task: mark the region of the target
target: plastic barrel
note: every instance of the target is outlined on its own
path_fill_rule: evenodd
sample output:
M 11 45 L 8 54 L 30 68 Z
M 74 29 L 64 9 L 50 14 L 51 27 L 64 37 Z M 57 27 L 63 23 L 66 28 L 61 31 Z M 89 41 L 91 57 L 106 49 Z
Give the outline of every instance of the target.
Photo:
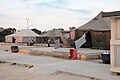
M 77 50 L 75 49 L 70 49 L 70 59 L 77 59 Z

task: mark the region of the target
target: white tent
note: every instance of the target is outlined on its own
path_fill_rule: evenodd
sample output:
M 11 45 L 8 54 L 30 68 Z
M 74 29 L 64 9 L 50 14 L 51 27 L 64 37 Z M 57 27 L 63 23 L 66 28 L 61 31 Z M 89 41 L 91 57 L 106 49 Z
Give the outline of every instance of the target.
M 34 42 L 39 42 L 39 38 L 40 36 L 31 30 L 30 29 L 26 30 L 24 29 L 22 30 L 21 30 L 13 34 L 6 36 L 5 37 L 5 41 L 8 42 L 13 42 L 13 38 L 16 39 L 15 42 L 20 43 L 26 43 L 31 41 L 32 40 L 36 41 Z

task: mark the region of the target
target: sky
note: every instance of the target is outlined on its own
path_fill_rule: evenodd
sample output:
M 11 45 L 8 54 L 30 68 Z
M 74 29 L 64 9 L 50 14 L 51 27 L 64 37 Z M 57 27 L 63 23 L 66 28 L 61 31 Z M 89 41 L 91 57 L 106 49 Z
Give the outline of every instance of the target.
M 99 13 L 102 11 L 107 12 L 116 11 L 120 11 L 120 0 L 0 0 L 0 27 L 7 28 L 12 27 L 10 28 L 15 28 L 19 30 L 22 29 L 27 29 L 27 22 L 26 18 L 29 19 L 28 22 L 29 29 L 35 28 L 41 30 L 41 31 L 50 30 L 54 28 L 62 28 L 66 30 L 73 26 L 78 27 L 88 22 L 89 21 Z

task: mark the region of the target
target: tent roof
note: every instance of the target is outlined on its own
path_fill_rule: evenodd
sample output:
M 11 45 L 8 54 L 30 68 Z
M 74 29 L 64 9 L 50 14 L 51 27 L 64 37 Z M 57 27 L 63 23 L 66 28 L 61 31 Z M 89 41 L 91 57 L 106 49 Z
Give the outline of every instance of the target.
M 120 11 L 114 11 L 112 12 L 104 12 L 103 17 L 120 17 Z
M 40 35 L 40 37 L 49 37 L 50 31 L 48 31 L 48 32 Z
M 40 37 L 61 37 L 62 36 L 62 32 L 63 30 L 58 29 L 54 29 L 52 30 L 47 32 L 47 33 L 40 35 Z
M 111 29 L 110 18 L 108 18 L 101 16 L 105 13 L 104 12 L 100 12 L 97 16 L 87 23 L 82 26 L 81 26 L 76 29 L 85 30 L 90 30 L 88 29 L 93 30 L 97 30 L 101 31 L 110 30 Z
M 34 37 L 38 37 L 40 36 L 31 30 L 29 29 L 27 30 L 23 29 L 13 34 L 12 34 L 5 37 L 13 36 L 11 37 L 18 36 L 22 36 L 20 37 L 25 36 Z

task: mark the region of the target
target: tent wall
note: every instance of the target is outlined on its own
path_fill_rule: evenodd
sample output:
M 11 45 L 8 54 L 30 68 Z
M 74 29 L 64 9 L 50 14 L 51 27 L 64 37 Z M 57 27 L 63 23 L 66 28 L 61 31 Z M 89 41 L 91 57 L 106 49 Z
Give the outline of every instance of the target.
M 5 42 L 9 42 L 12 43 L 13 42 L 13 38 L 15 38 L 15 42 L 22 42 L 22 37 L 18 36 L 13 36 L 15 37 L 11 36 L 7 36 L 9 37 L 5 37 Z
M 82 30 L 76 29 L 75 33 L 76 37 L 75 39 L 77 40 L 78 38 L 82 37 L 83 34 L 86 34 L 86 43 L 81 47 L 87 47 L 99 49 L 110 49 L 110 37 L 111 39 L 110 35 L 111 37 L 110 32 L 111 34 L 110 30 L 106 31 L 102 31 L 88 30 Z
M 39 40 L 40 43 L 47 43 L 48 39 L 48 37 L 41 37 L 38 39 L 36 40 Z
M 55 43 L 55 40 L 60 39 L 60 43 L 61 41 L 61 37 L 50 37 L 50 43 L 53 44 Z
M 41 37 L 36 37 L 36 43 L 41 43 Z
M 37 37 L 36 39 L 37 43 L 47 43 L 48 37 Z
M 5 37 L 5 42 L 9 42 L 12 43 L 12 37 Z
M 110 40 L 111 36 L 110 38 L 111 34 L 110 36 L 110 31 L 97 31 L 91 30 L 90 33 L 91 31 L 92 44 L 92 48 L 103 49 L 110 49 Z
M 33 40 L 36 42 L 36 37 L 23 37 L 22 40 L 23 43 L 27 43 Z
M 23 37 L 17 36 L 13 38 L 17 39 L 16 40 L 15 42 L 18 42 L 16 43 L 21 42 L 22 42 Z
M 38 42 L 40 41 L 37 41 L 36 37 L 24 37 L 18 36 L 14 36 L 15 40 L 16 38 L 15 42 L 18 43 L 27 43 L 31 41 L 31 40 L 35 40 L 33 41 Z M 14 37 L 10 36 L 9 37 L 5 37 L 6 41 L 7 42 L 13 43 L 11 42 L 13 42 L 12 38 Z

